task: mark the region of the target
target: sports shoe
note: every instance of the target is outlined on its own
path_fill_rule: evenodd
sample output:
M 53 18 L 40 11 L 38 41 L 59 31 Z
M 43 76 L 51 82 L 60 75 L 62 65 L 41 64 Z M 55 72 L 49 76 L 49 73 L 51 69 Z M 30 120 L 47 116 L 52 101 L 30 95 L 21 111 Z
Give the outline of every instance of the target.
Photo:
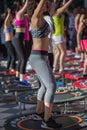
M 8 70 L 3 73 L 6 75 L 15 75 L 16 73 L 16 71 L 14 71 Z
M 83 74 L 83 77 L 87 77 L 87 74 Z
M 53 73 L 56 72 L 58 72 L 58 68 L 53 68 Z
M 25 80 L 21 81 L 17 84 L 20 86 L 32 87 L 30 86 L 32 85 Z
M 25 74 L 24 79 L 25 80 L 29 80 L 29 76 L 26 76 Z
M 44 116 L 44 113 L 39 114 L 37 113 L 33 114 L 32 113 L 31 118 L 34 120 L 43 120 Z
M 42 128 L 51 130 L 56 129 L 60 129 L 62 126 L 62 124 L 56 123 L 56 122 L 51 116 L 51 119 L 50 117 L 48 121 L 44 121 L 43 119 L 41 126 Z
M 14 80 L 15 82 L 19 82 L 19 78 L 17 77 L 15 77 Z
M 14 71 L 9 71 L 9 73 L 15 75 L 16 73 L 15 69 Z

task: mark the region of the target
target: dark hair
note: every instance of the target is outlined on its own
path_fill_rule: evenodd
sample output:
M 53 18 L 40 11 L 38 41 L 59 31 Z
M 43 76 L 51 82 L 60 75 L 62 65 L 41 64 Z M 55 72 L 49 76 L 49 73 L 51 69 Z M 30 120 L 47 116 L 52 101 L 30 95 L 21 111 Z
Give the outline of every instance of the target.
M 15 1 L 13 4 L 13 11 L 16 12 L 14 11 L 19 11 L 20 10 L 20 6 L 22 6 L 22 2 L 20 1 Z
M 4 24 L 4 18 L 0 18 L 0 29 Z
M 29 3 L 29 5 L 27 9 L 28 17 L 29 23 L 31 20 L 31 18 L 33 14 L 36 7 L 37 7 L 37 3 L 41 0 L 30 0 Z
M 60 1 L 56 1 L 55 6 L 55 11 L 62 6 L 63 0 L 58 0 Z

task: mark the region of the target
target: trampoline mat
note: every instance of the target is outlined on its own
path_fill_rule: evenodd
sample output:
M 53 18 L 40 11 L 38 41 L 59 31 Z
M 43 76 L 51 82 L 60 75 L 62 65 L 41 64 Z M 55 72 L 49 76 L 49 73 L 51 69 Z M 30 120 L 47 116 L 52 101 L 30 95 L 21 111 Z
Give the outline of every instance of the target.
M 24 115 L 14 117 L 10 119 L 6 120 L 5 124 L 4 126 L 5 130 L 43 130 L 43 128 L 41 128 L 41 120 L 39 120 L 37 121 L 32 119 L 32 114 L 33 114 L 35 113 L 32 113 Z M 68 115 L 62 114 L 63 115 L 59 114 L 56 113 L 56 114 L 51 115 L 53 116 L 53 117 L 56 121 L 57 122 L 62 124 L 62 128 L 59 130 L 78 130 L 87 126 L 87 115 L 86 113 L 72 114 L 66 114 Z
M 66 92 L 68 93 L 64 92 L 57 92 L 55 93 L 54 102 L 56 104 L 60 104 L 68 102 L 73 102 L 74 101 L 81 100 L 87 97 L 87 94 L 84 94 L 80 92 Z M 36 93 L 34 94 L 25 94 L 18 97 L 19 102 L 27 104 L 36 104 L 37 102 L 37 94 Z

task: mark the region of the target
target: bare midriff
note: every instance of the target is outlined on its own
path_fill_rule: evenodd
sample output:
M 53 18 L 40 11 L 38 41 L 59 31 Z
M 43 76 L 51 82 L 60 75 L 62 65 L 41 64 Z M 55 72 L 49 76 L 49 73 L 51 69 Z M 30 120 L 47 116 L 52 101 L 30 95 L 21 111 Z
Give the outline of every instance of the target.
M 16 33 L 17 32 L 21 32 L 25 33 L 25 28 L 23 27 L 24 28 L 16 27 L 15 28 Z
M 33 43 L 32 50 L 41 50 L 48 51 L 48 49 L 49 39 L 47 38 L 33 38 Z
M 13 37 L 13 32 L 9 33 L 7 33 L 5 34 L 5 38 L 6 40 L 4 41 L 11 41 Z

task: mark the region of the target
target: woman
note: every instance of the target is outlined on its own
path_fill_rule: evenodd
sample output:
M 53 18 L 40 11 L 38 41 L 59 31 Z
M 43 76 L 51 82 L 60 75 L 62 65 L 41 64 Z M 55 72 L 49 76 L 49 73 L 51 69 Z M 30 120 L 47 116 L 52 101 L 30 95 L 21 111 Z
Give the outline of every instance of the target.
M 87 76 L 87 14 L 85 14 L 83 20 L 80 22 L 77 34 L 77 42 L 79 51 L 84 53 L 84 62 L 83 75 L 84 77 Z M 86 11 L 85 10 L 85 12 L 86 12 Z
M 13 19 L 12 14 L 10 9 L 8 9 L 7 15 L 4 22 L 4 27 L 5 41 L 5 45 L 7 49 L 8 58 L 7 63 L 7 71 L 4 73 L 9 74 L 15 74 L 16 62 L 16 55 L 14 47 L 12 44 L 13 32 L 12 19 Z
M 29 0 L 26 0 L 25 4 L 23 6 L 19 6 L 22 8 L 18 9 L 20 8 L 16 8 L 19 10 L 16 12 L 16 15 L 14 19 L 15 21 L 14 20 L 15 30 L 15 35 L 13 39 L 13 42 L 12 42 L 15 48 L 18 58 L 18 64 L 16 72 L 16 80 L 19 80 L 19 84 L 21 85 L 30 86 L 30 84 L 25 80 L 24 79 L 25 69 L 26 67 L 27 57 L 26 53 L 27 54 L 25 47 L 24 40 L 26 40 L 26 35 L 28 38 L 29 33 L 28 31 L 28 27 L 25 25 L 28 25 L 27 21 L 28 22 L 26 18 L 25 13 L 27 9 Z
M 38 89 L 37 100 L 37 104 L 36 113 L 34 117 L 37 117 L 38 120 L 38 117 L 42 117 L 43 120 L 42 121 L 41 127 L 43 128 L 50 129 L 57 129 L 61 127 L 61 124 L 57 124 L 55 120 L 53 119 L 52 118 L 51 112 L 52 112 L 54 96 L 56 88 L 56 84 L 55 79 L 53 75 L 52 70 L 48 64 L 47 61 L 48 51 L 49 37 L 48 37 L 50 30 L 48 23 L 45 21 L 43 13 L 46 11 L 47 1 L 48 0 L 30 0 L 28 9 L 29 17 L 31 12 L 31 22 L 30 20 L 31 31 L 33 42 L 32 49 L 30 57 L 30 63 L 32 67 L 36 72 L 38 76 L 41 86 L 39 90 Z M 43 109 L 44 111 L 44 119 L 43 116 Z M 35 119 L 37 118 L 33 118 Z
M 46 12 L 44 12 L 44 18 L 47 22 L 48 23 L 50 28 L 49 39 L 48 52 L 48 62 L 51 68 L 53 69 L 53 51 L 52 40 L 53 26 L 53 22 L 52 17 L 53 9 L 52 4 L 49 0 L 48 3 Z
M 64 61 L 66 54 L 66 46 L 64 40 L 64 16 L 62 15 L 66 8 L 71 4 L 73 0 L 70 0 L 63 5 L 62 4 L 61 2 L 57 2 L 57 0 L 55 2 L 55 8 L 54 13 L 52 18 L 53 18 L 54 27 L 54 31 L 52 37 L 53 49 L 54 59 L 53 68 L 53 72 L 58 71 L 58 60 L 59 62 L 59 72 L 63 72 L 64 68 Z
M 75 58 L 80 58 L 79 52 L 77 44 L 77 34 L 79 26 L 82 21 L 84 17 L 85 8 L 81 8 L 79 12 L 77 14 L 75 18 L 75 33 L 73 37 L 74 37 L 74 43 L 75 49 L 76 55 L 75 53 Z M 81 61 L 83 61 L 84 57 L 84 53 L 82 51 L 81 53 Z

